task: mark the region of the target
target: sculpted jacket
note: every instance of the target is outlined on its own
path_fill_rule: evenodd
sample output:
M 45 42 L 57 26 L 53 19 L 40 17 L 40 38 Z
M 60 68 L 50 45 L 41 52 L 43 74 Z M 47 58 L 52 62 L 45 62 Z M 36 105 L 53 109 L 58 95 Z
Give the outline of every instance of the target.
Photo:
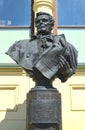
M 27 40 L 21 40 L 16 42 L 10 47 L 6 53 L 7 54 L 20 66 L 25 69 L 25 70 L 29 75 L 29 76 L 33 77 L 34 70 L 35 68 L 45 77 L 50 80 L 51 78 L 55 76 L 59 78 L 62 82 L 65 82 L 73 73 L 74 75 L 77 65 L 77 51 L 74 46 L 67 42 L 65 38 L 64 34 L 60 35 L 54 35 L 48 36 L 41 38 L 38 37 L 40 36 L 33 36 L 30 40 L 26 39 Z M 60 72 L 59 69 L 59 59 L 61 55 L 64 57 L 69 64 L 70 66 L 70 73 L 68 74 L 64 72 L 65 73 Z

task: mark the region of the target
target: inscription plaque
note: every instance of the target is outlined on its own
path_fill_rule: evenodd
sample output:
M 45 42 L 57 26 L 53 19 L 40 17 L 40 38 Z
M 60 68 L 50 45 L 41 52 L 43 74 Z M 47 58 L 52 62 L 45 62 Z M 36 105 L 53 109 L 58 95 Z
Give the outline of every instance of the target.
M 32 99 L 34 100 L 30 100 L 29 107 L 29 117 L 28 121 L 29 119 L 29 124 L 33 124 L 34 122 L 34 124 L 43 123 L 58 123 L 59 125 L 59 100 L 54 100 L 50 99 L 49 101 L 49 99 L 43 100 L 38 100 Z

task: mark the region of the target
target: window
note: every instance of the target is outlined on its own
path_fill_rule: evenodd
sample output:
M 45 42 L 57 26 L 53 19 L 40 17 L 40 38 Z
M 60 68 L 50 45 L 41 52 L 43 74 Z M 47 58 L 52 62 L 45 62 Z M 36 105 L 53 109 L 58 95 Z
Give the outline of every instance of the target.
M 31 24 L 31 4 L 32 0 L 0 0 L 0 26 L 30 26 Z
M 85 13 L 84 9 L 85 11 L 85 0 L 57 0 L 58 4 L 58 25 L 61 26 L 85 26 L 85 16 L 84 11 Z

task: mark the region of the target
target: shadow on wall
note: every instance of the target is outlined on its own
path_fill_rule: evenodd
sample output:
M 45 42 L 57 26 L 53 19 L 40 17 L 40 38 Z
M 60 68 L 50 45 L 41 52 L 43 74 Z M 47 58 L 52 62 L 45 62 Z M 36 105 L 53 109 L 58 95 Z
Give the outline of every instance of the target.
M 26 130 L 26 102 L 25 100 L 23 104 L 20 104 L 14 107 L 14 110 L 7 109 L 5 117 L 5 119 L 0 122 L 0 130 Z M 2 112 L 3 114 L 3 111 Z

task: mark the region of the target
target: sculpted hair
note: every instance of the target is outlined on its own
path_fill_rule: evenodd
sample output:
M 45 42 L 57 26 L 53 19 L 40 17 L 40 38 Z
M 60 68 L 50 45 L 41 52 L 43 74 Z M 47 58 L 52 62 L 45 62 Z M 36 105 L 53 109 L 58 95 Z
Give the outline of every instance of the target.
M 54 24 L 54 20 L 52 16 L 48 13 L 44 12 L 39 12 L 36 14 L 35 23 L 36 25 L 37 23 L 38 16 L 42 15 L 46 15 L 49 16 L 50 23 L 53 28 Z

